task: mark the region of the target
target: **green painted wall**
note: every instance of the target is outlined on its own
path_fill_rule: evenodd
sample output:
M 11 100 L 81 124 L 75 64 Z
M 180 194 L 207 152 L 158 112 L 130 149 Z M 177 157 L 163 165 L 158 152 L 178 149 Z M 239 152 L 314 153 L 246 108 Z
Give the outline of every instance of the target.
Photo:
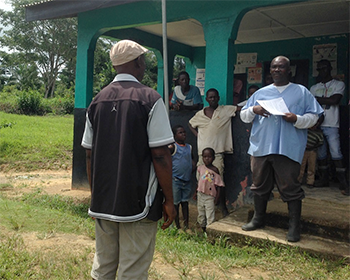
M 240 20 L 244 13 L 250 9 L 263 6 L 295 2 L 299 0 L 291 0 L 287 1 L 281 0 L 251 1 L 186 1 L 175 0 L 167 2 L 167 22 L 178 21 L 193 18 L 201 22 L 205 29 L 205 38 L 207 45 L 207 51 L 203 59 L 197 59 L 204 51 L 200 50 L 199 56 L 194 48 L 174 42 L 168 42 L 169 59 L 178 54 L 188 57 L 193 63 L 190 70 L 193 76 L 195 69 L 205 67 L 208 74 L 208 87 L 217 87 L 221 95 L 221 105 L 232 102 L 231 94 L 232 90 L 232 77 L 234 58 L 232 41 L 234 41 L 238 28 Z M 91 80 L 92 74 L 91 63 L 87 61 L 93 59 L 93 51 L 97 37 L 104 35 L 122 39 L 128 38 L 137 41 L 141 44 L 156 49 L 162 54 L 162 49 L 160 37 L 145 33 L 134 29 L 134 27 L 161 23 L 161 0 L 145 1 L 81 13 L 78 16 L 78 45 L 76 91 L 76 108 L 86 108 L 92 97 L 92 84 Z M 219 36 L 220 40 L 216 40 L 215 36 Z M 172 78 L 169 74 L 170 83 Z M 162 84 L 159 89 L 161 92 Z

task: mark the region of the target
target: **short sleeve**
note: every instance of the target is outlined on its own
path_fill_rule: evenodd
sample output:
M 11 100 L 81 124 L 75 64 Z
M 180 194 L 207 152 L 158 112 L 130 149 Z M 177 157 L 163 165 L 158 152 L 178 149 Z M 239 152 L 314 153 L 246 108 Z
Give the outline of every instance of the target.
M 310 89 L 310 93 L 314 96 L 316 96 L 315 89 L 316 91 L 316 85 L 313 85 Z
M 344 95 L 345 87 L 345 83 L 343 82 L 339 82 L 338 80 L 338 83 L 336 85 L 336 89 L 335 89 L 333 94 L 339 94 Z
M 223 181 L 222 180 L 221 176 L 215 172 L 214 182 L 215 186 L 222 187 L 224 187 L 225 186 Z
M 155 103 L 152 108 L 150 112 L 147 126 L 147 130 L 149 139 L 149 147 L 152 148 L 168 145 L 174 143 L 173 134 L 170 125 L 169 118 L 163 101 L 160 97 Z
M 177 97 L 175 93 L 174 91 L 170 102 L 173 104 L 175 104 L 178 98 Z
M 237 107 L 238 106 L 230 105 L 226 105 L 224 106 L 225 110 L 225 114 L 228 116 L 226 117 L 234 117 L 236 115 Z
M 200 118 L 200 114 L 204 111 L 202 110 L 200 111 L 199 111 L 189 120 L 189 124 L 194 128 L 197 128 L 199 126 L 201 117 Z
M 200 91 L 198 87 L 194 86 L 195 90 L 194 96 L 193 99 L 193 104 L 203 104 L 202 95 L 201 97 Z
M 93 132 L 92 125 L 88 117 L 88 114 L 86 114 L 86 119 L 85 128 L 82 140 L 81 146 L 87 149 L 91 149 L 92 147 L 93 136 Z

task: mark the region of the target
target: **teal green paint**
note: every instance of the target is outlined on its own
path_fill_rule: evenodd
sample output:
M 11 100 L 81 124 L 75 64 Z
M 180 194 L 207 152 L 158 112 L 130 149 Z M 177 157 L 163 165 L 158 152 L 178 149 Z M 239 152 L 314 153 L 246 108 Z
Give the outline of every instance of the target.
M 220 94 L 220 104 L 232 104 L 232 95 L 233 65 L 233 61 L 229 61 L 230 53 L 232 50 L 232 43 L 230 40 L 234 18 L 226 18 L 222 19 L 219 19 L 207 22 L 203 26 L 205 34 L 206 44 L 206 59 L 205 89 L 206 92 L 209 88 L 216 88 Z
M 249 9 L 265 6 L 298 2 L 298 0 L 286 1 L 279 0 L 271 1 L 177 1 L 167 1 L 167 22 L 177 21 L 192 18 L 202 23 L 207 46 L 196 48 L 168 40 L 168 51 L 172 56 L 177 54 L 187 57 L 192 63 L 188 67 L 191 77 L 195 79 L 195 69 L 206 68 L 206 89 L 213 87 L 218 88 L 221 97 L 220 104 L 232 104 L 233 74 L 233 68 L 236 58 L 236 50 L 240 52 L 248 52 L 246 48 L 242 51 L 240 46 L 233 45 L 241 18 Z M 85 108 L 92 98 L 92 71 L 93 51 L 96 39 L 102 35 L 122 39 L 133 39 L 141 44 L 157 50 L 162 53 L 161 37 L 143 32 L 134 28 L 138 26 L 161 23 L 161 1 L 144 1 L 103 9 L 91 11 L 79 14 L 78 43 L 76 89 L 76 108 Z M 158 90 L 163 96 L 163 88 L 162 77 L 158 77 Z M 169 85 L 172 86 L 172 78 L 169 73 Z M 173 69 L 171 62 L 168 69 Z M 158 74 L 161 74 L 161 67 Z
M 161 94 L 161 95 L 164 100 L 164 94 L 163 90 L 164 86 L 164 65 L 163 58 L 161 54 L 158 50 L 153 50 L 154 53 L 157 59 L 158 72 L 157 81 L 157 92 Z
M 161 9 L 160 2 L 158 3 L 154 1 L 144 1 L 128 4 L 96 10 L 91 11 L 79 14 L 84 21 L 84 25 L 89 29 L 94 30 L 101 30 L 102 32 L 113 29 L 123 29 L 138 26 L 152 24 L 157 24 L 161 23 Z
M 163 46 L 162 37 L 155 35 L 133 28 L 129 28 L 125 29 L 112 30 L 104 31 L 103 36 L 110 37 L 117 39 L 130 39 L 136 41 L 141 44 L 152 49 L 156 49 L 162 53 Z M 167 39 L 168 47 L 168 51 L 173 53 L 178 54 L 189 57 L 192 57 L 193 53 L 193 48 L 189 46 Z
M 205 67 L 205 62 L 206 48 L 204 47 L 196 47 L 195 49 L 194 47 L 193 63 L 194 67 L 200 69 L 206 68 Z
M 86 108 L 90 103 L 92 99 L 93 92 L 93 73 L 94 53 L 97 36 L 93 36 L 87 32 L 82 32 L 84 31 L 79 29 L 83 29 L 83 25 L 79 24 L 78 32 L 77 62 L 76 63 L 76 73 L 75 96 L 75 108 Z
M 196 85 L 196 69 L 194 65 L 190 59 L 186 57 L 184 57 L 185 65 L 186 66 L 185 71 L 189 74 L 190 78 L 190 82 L 189 80 L 190 85 Z

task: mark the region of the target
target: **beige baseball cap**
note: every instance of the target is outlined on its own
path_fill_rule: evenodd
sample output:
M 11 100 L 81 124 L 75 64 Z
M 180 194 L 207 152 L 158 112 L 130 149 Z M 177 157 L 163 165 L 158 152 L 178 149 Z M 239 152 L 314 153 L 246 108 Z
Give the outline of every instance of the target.
M 131 40 L 122 40 L 118 42 L 111 48 L 110 53 L 110 58 L 113 66 L 117 66 L 122 65 L 135 59 L 141 55 L 149 51 L 148 50 L 148 49 Z

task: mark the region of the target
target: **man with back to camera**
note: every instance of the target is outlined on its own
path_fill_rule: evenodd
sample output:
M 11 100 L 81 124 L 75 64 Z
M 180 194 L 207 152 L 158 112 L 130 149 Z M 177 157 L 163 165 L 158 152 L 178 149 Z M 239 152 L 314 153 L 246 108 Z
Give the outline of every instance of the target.
M 298 179 L 301 163 L 304 153 L 307 137 L 307 128 L 312 127 L 317 121 L 319 116 L 323 111 L 316 100 L 304 86 L 289 82 L 290 62 L 288 58 L 283 56 L 277 56 L 271 61 L 270 70 L 274 83 L 267 86 L 255 92 L 242 109 L 240 116 L 243 122 L 253 123 L 251 131 L 249 152 L 251 156 L 251 166 L 253 183 L 250 190 L 254 193 L 254 206 L 255 210 L 253 218 L 249 223 L 242 226 L 243 230 L 250 231 L 263 227 L 267 203 L 271 192 L 276 184 L 283 201 L 288 203 L 289 217 L 289 228 L 287 236 L 287 241 L 296 242 L 300 240 L 300 223 L 302 200 L 305 196 Z M 282 97 L 290 112 L 283 115 L 272 115 L 259 104 L 257 100 L 271 100 Z
M 129 40 L 122 40 L 111 47 L 110 56 L 114 68 L 117 72 L 115 79 L 96 96 L 88 108 L 85 129 L 82 142 L 82 146 L 86 149 L 87 167 L 87 172 L 91 188 L 91 205 L 88 214 L 95 219 L 96 241 L 96 250 L 91 275 L 93 279 L 114 279 L 118 270 L 118 279 L 148 279 L 148 270 L 153 258 L 157 228 L 157 220 L 161 218 L 163 206 L 164 222 L 161 229 L 168 228 L 177 214 L 173 205 L 172 186 L 172 162 L 170 153 L 167 146 L 174 142 L 164 102 L 156 91 L 139 83 L 143 78 L 146 66 L 144 54 L 149 50 L 134 42 Z
M 350 195 L 348 183 L 346 179 L 346 169 L 343 164 L 343 156 L 340 148 L 339 125 L 339 104 L 344 94 L 345 88 L 344 82 L 333 79 L 331 75 L 332 66 L 328 60 L 320 60 L 317 64 L 317 70 L 322 81 L 311 87 L 310 91 L 315 97 L 324 110 L 324 119 L 320 126 L 325 140 L 322 146 L 318 148 L 318 168 L 320 175 L 320 180 L 316 181 L 314 185 L 316 187 L 329 187 L 329 178 L 327 156 L 328 147 L 333 161 L 336 168 L 337 177 L 339 181 L 341 193 L 348 196 Z

